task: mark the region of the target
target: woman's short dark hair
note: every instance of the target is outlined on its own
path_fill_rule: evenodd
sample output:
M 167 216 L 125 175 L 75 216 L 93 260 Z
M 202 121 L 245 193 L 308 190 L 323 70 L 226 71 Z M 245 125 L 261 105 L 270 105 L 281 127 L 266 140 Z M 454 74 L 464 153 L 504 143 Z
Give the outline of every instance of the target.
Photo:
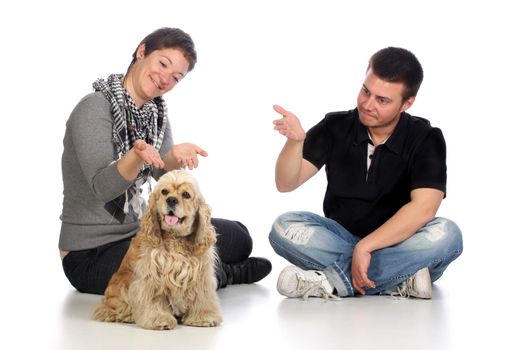
M 375 53 L 370 59 L 368 69 L 372 69 L 379 78 L 388 82 L 397 82 L 403 83 L 405 87 L 403 95 L 403 99 L 405 100 L 413 96 L 416 96 L 423 79 L 423 70 L 421 64 L 413 53 L 403 48 L 391 47 L 387 47 Z
M 156 30 L 144 38 L 137 47 L 133 54 L 131 63 L 127 70 L 129 71 L 135 62 L 138 48 L 143 44 L 145 45 L 145 56 L 147 56 L 153 51 L 167 48 L 180 49 L 189 64 L 188 72 L 193 69 L 197 60 L 197 56 L 192 38 L 186 33 L 180 29 L 165 27 Z

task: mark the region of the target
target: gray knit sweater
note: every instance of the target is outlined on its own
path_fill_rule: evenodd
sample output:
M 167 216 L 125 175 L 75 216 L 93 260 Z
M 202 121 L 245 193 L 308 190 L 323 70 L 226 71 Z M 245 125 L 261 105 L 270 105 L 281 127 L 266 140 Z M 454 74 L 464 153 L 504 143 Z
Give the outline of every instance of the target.
M 131 213 L 127 216 L 122 224 L 113 218 L 104 208 L 105 203 L 110 201 L 123 194 L 132 183 L 124 179 L 117 170 L 115 159 L 117 155 L 115 147 L 112 142 L 112 122 L 111 105 L 100 91 L 88 95 L 81 100 L 75 108 L 67 121 L 65 136 L 63 141 L 64 149 L 62 158 L 63 196 L 62 224 L 59 241 L 59 249 L 69 251 L 89 249 L 132 236 L 138 231 L 138 222 Z M 169 150 L 172 144 L 171 128 L 168 121 L 160 152 L 162 156 Z M 154 170 L 153 175 L 156 180 L 165 172 L 161 170 Z

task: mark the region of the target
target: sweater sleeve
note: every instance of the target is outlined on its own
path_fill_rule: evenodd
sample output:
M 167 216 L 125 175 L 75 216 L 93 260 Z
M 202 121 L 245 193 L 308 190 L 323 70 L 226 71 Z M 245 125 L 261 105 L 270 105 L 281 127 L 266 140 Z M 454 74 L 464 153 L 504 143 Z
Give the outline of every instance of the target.
M 82 172 L 94 195 L 104 202 L 108 202 L 123 194 L 132 183 L 128 181 L 118 172 L 116 159 L 117 157 L 115 148 L 112 142 L 112 127 L 113 123 L 110 104 L 101 93 L 94 93 L 85 97 L 74 109 L 69 119 L 67 127 L 70 128 L 74 148 Z

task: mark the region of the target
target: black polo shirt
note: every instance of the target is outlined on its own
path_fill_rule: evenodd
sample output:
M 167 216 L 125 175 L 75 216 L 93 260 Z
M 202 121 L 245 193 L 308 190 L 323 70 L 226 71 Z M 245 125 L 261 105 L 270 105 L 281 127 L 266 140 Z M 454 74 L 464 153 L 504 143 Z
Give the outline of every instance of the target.
M 404 205 L 410 201 L 410 191 L 419 188 L 433 188 L 446 192 L 446 145 L 441 130 L 434 127 L 425 119 L 402 113 L 400 120 L 393 133 L 384 144 L 375 148 L 370 167 L 367 172 L 368 143 L 372 143 L 369 137 L 367 128 L 360 122 L 357 109 L 344 112 L 336 112 L 327 114 L 324 119 L 308 131 L 303 150 L 303 157 L 318 168 L 326 167 L 327 185 L 323 207 L 325 216 L 337 221 L 353 234 L 364 237 L 380 226 L 391 217 Z

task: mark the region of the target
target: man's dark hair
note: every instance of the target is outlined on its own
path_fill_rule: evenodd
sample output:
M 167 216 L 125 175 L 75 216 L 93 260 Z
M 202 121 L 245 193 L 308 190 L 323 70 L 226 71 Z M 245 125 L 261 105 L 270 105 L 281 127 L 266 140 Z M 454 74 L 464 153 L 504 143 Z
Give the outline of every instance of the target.
M 387 47 L 375 53 L 369 60 L 369 65 L 367 70 L 371 68 L 378 77 L 383 80 L 389 82 L 403 83 L 405 87 L 403 95 L 403 99 L 405 100 L 413 96 L 416 96 L 423 79 L 423 70 L 421 64 L 413 53 L 403 48 L 391 47 Z
M 190 36 L 180 29 L 164 27 L 153 32 L 144 38 L 137 47 L 132 56 L 132 60 L 128 68 L 128 72 L 135 62 L 137 51 L 141 44 L 145 44 L 145 56 L 147 56 L 153 51 L 167 48 L 180 49 L 189 64 L 188 72 L 193 69 L 197 60 L 197 55 L 195 49 L 194 43 Z

